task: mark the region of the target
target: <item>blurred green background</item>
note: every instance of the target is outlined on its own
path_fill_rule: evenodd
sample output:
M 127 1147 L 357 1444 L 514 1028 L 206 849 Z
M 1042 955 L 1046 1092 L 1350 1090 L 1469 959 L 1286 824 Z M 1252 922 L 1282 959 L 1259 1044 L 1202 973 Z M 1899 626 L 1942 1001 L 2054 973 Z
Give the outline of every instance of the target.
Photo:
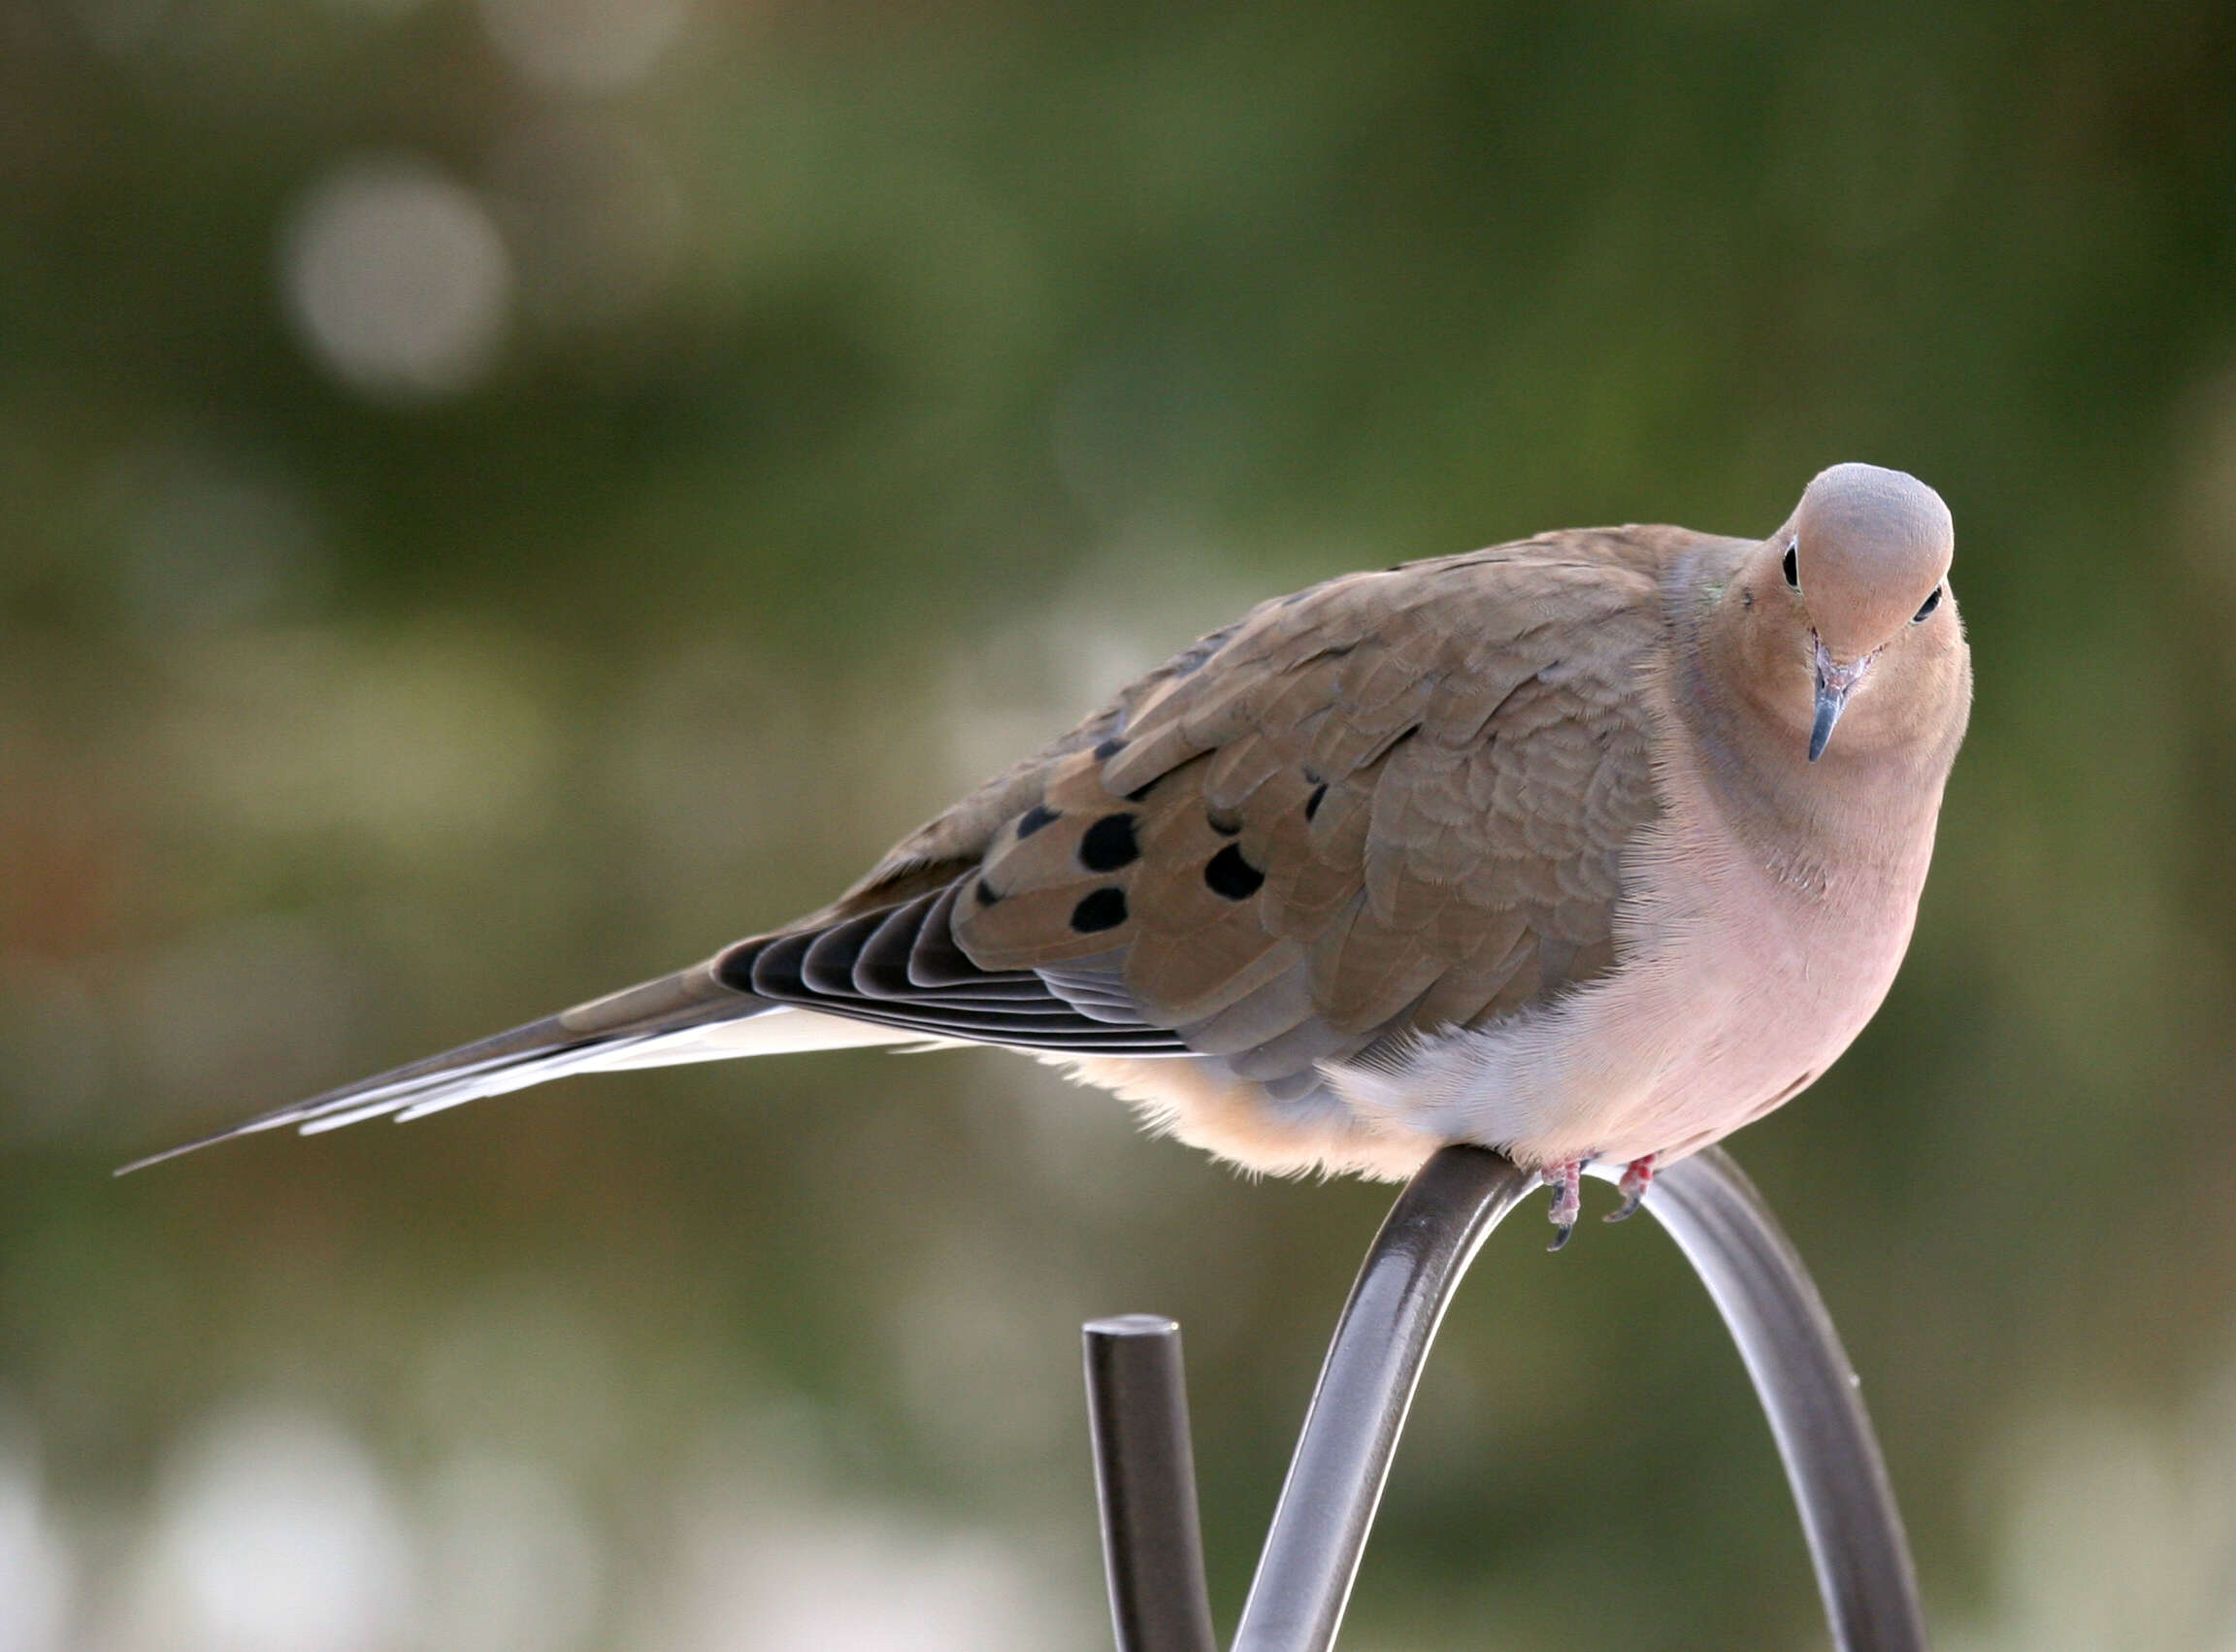
M 1075 1347 L 1082 1317 L 1149 1308 L 1184 1319 L 1220 1618 L 1231 1624 L 1332 1321 L 1388 1189 L 1241 1181 L 1013 1056 L 845 1053 L 573 1081 L 411 1126 L 252 1140 L 115 1183 L 112 1165 L 218 1123 L 665 970 L 821 901 L 918 818 L 1243 605 L 1321 577 L 1569 524 L 1642 519 L 1760 534 L 1821 465 L 1855 457 L 1917 471 L 1950 500 L 1981 692 L 1910 963 L 1879 1021 L 1814 1093 L 1735 1142 L 1814 1266 L 1867 1382 L 1945 1649 L 2236 1648 L 2236 18 L 2225 5 L 1007 7 L 605 0 L 19 0 L 0 10 L 0 1652 L 930 1652 L 1106 1646 Z M 1825 1633 L 1769 1439 L 1706 1301 L 1651 1224 L 1590 1230 L 1554 1261 L 1534 1214 L 1496 1237 L 1446 1327 L 1355 1601 L 1347 1648 L 1815 1648 Z

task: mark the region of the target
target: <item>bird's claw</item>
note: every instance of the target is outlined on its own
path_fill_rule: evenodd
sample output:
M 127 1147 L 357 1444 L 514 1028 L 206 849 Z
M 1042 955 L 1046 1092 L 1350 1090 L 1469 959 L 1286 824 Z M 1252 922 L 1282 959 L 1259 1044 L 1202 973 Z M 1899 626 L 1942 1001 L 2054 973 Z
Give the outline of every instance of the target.
M 1580 1215 L 1582 1161 L 1571 1161 L 1564 1164 L 1548 1167 L 1539 1173 L 1552 1196 L 1548 1216 L 1557 1231 L 1547 1249 L 1557 1253 L 1565 1245 Z
M 1617 1186 L 1624 1199 L 1619 1208 L 1605 1216 L 1602 1220 L 1611 1223 L 1624 1221 L 1636 1212 L 1646 1196 L 1654 1177 L 1656 1156 L 1651 1154 L 1632 1162 L 1627 1167 Z

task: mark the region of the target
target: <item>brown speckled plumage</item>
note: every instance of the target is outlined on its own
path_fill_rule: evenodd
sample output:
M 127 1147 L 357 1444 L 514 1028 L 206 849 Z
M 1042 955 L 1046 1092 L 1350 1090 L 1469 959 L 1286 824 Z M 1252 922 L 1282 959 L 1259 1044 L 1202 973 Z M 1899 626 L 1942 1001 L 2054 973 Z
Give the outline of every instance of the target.
M 1905 944 L 1969 693 L 1969 661 L 1944 580 L 1951 538 L 1938 497 L 1900 474 L 1851 466 L 1825 473 L 1779 532 L 1758 543 L 1656 526 L 1573 531 L 1322 583 L 1261 606 L 1134 683 L 1074 729 L 914 831 L 829 908 L 674 976 L 252 1122 L 320 1128 L 383 1111 L 408 1116 L 566 1072 L 859 1041 L 979 1041 L 1024 1047 L 1141 1103 L 1157 1124 L 1254 1168 L 1402 1173 L 1443 1140 L 1484 1140 L 1534 1165 L 1691 1151 L 1804 1087 L 1869 1018 Z

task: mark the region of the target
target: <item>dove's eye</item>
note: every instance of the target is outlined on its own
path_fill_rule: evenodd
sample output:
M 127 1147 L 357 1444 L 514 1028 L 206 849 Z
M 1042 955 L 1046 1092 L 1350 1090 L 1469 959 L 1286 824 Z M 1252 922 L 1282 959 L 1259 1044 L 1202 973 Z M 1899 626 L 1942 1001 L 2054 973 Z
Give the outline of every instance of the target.
M 1795 591 L 1799 591 L 1799 584 L 1797 559 L 1797 539 L 1790 544 L 1784 557 L 1782 566 L 1786 582 Z
M 1914 616 L 1912 623 L 1921 623 L 1933 613 L 1941 602 L 1944 587 L 1937 584 Z

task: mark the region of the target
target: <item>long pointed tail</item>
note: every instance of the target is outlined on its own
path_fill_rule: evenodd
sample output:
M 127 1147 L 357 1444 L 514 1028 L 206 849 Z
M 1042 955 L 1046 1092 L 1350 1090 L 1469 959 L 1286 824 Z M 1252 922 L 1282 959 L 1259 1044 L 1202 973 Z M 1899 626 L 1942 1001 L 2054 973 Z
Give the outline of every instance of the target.
M 123 1174 L 238 1136 L 288 1126 L 308 1135 L 388 1114 L 402 1121 L 575 1073 L 618 1070 L 761 1054 L 868 1045 L 938 1043 L 920 1032 L 852 1021 L 776 1004 L 720 983 L 710 964 L 703 964 L 269 1112 L 121 1167 Z

